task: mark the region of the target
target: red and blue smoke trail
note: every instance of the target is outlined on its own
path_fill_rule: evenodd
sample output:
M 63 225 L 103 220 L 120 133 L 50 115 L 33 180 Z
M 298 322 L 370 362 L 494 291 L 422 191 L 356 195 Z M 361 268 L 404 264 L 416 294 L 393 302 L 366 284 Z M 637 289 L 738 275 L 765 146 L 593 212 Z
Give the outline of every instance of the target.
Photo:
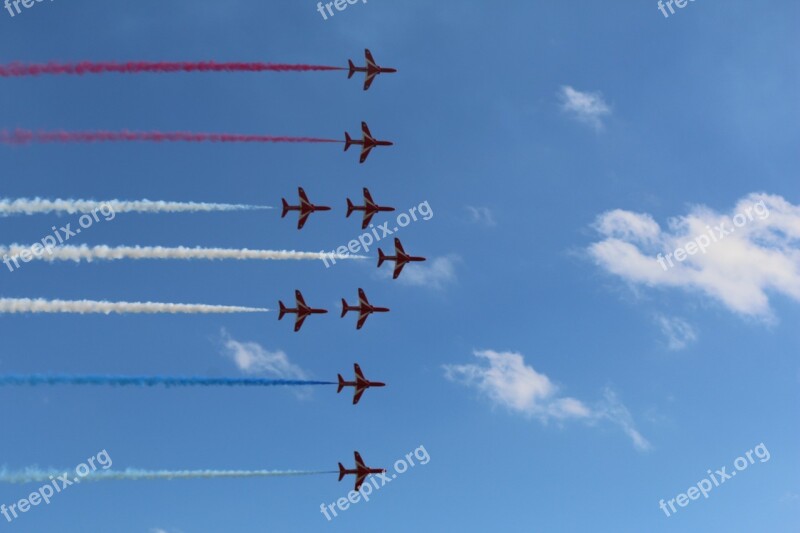
M 326 381 L 274 379 L 260 378 L 223 378 L 167 376 L 127 376 L 105 375 L 54 375 L 30 374 L 28 375 L 0 375 L 0 386 L 80 385 L 99 386 L 170 387 L 206 387 L 210 386 L 233 387 L 303 386 L 324 385 L 333 385 L 337 383 Z
M 308 137 L 276 136 L 244 134 L 212 133 L 137 131 L 122 130 L 118 131 L 35 131 L 23 129 L 16 129 L 12 131 L 0 130 L 0 143 L 7 144 L 54 143 L 126 142 L 188 142 L 235 143 L 336 143 L 345 142 L 340 140 Z
M 5 65 L 0 65 L 0 77 L 15 77 L 49 75 L 74 75 L 116 73 L 130 74 L 147 73 L 206 72 L 302 72 L 347 70 L 346 68 L 320 65 L 300 64 L 291 64 L 256 62 L 218 62 L 211 61 L 193 62 L 151 62 L 145 61 L 123 62 L 102 62 L 82 61 L 73 63 L 63 63 L 53 62 L 34 64 L 16 62 Z

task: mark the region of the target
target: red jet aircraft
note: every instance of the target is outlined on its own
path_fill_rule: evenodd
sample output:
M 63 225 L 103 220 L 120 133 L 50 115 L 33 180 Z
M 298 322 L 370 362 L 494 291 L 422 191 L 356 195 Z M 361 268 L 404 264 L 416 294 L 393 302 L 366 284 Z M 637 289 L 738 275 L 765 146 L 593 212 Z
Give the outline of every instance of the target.
M 281 218 L 283 218 L 291 211 L 299 211 L 300 215 L 298 221 L 298 229 L 302 229 L 311 213 L 318 211 L 327 211 L 331 210 L 331 207 L 325 206 L 318 206 L 311 203 L 308 198 L 302 187 L 298 187 L 298 192 L 300 204 L 296 206 L 289 205 L 286 200 L 282 198 L 282 211 Z
M 359 401 L 365 390 L 371 387 L 384 387 L 386 383 L 380 382 L 375 382 L 367 380 L 364 376 L 359 365 L 354 363 L 355 381 L 345 381 L 341 374 L 338 374 L 338 388 L 337 393 L 341 392 L 343 388 L 349 386 L 354 387 L 353 405 L 356 405 Z
M 359 306 L 349 306 L 344 298 L 342 300 L 342 312 L 341 317 L 344 317 L 348 311 L 359 311 L 359 317 L 357 323 L 357 329 L 361 329 L 370 314 L 378 312 L 389 312 L 390 308 L 380 307 L 376 307 L 370 304 L 363 289 L 359 288 L 358 290 L 359 298 Z
M 380 206 L 375 203 L 368 189 L 363 187 L 364 206 L 357 206 L 353 204 L 349 198 L 347 198 L 347 212 L 346 217 L 349 217 L 355 211 L 363 211 L 362 229 L 366 229 L 374 215 L 379 212 L 391 212 L 396 210 L 392 207 Z
M 354 140 L 350 137 L 349 133 L 345 132 L 345 146 L 344 150 L 347 151 L 351 145 L 360 145 L 362 148 L 360 159 L 360 163 L 364 163 L 372 149 L 378 146 L 392 146 L 394 142 L 380 140 L 376 140 L 371 134 L 367 125 L 366 122 L 362 122 L 362 140 Z
M 395 73 L 398 71 L 393 68 L 385 68 L 377 65 L 369 49 L 365 49 L 366 67 L 356 67 L 351 59 L 348 61 L 349 65 L 349 69 L 348 80 L 357 72 L 364 72 L 366 75 L 364 86 L 364 91 L 368 90 L 377 75 L 383 73 Z
M 358 491 L 368 475 L 373 474 L 381 474 L 387 471 L 384 469 L 368 468 L 365 464 L 358 451 L 354 452 L 355 462 L 355 469 L 347 469 L 340 463 L 338 464 L 339 468 L 339 482 L 343 479 L 345 475 L 355 475 L 356 477 L 354 490 Z
M 399 239 L 395 238 L 395 256 L 386 256 L 379 247 L 379 251 L 378 268 L 382 265 L 384 261 L 395 261 L 395 266 L 393 275 L 393 279 L 397 279 L 405 265 L 410 262 L 418 262 L 427 260 L 423 257 L 410 256 L 406 254 Z
M 315 309 L 308 306 L 305 301 L 300 291 L 296 290 L 295 292 L 297 308 L 287 308 L 282 301 L 279 301 L 279 320 L 281 320 L 285 314 L 297 314 L 294 329 L 295 332 L 299 331 L 307 317 L 313 314 L 326 314 L 328 311 L 324 309 Z

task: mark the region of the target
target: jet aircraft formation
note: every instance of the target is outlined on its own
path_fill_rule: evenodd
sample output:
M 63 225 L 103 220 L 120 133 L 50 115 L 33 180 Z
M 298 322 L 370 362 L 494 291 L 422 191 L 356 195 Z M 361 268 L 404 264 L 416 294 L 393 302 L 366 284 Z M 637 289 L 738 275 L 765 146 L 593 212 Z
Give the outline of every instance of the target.
M 0 77 L 121 73 L 128 75 L 146 73 L 201 72 L 303 72 L 348 70 L 348 80 L 358 73 L 364 73 L 363 91 L 368 91 L 379 74 L 396 73 L 397 69 L 378 66 L 370 50 L 365 49 L 365 67 L 356 66 L 350 59 L 347 68 L 312 65 L 295 65 L 268 63 L 162 62 L 97 62 L 30 64 L 16 63 L 0 67 Z M 347 381 L 339 373 L 337 382 L 329 382 L 226 378 L 222 379 L 200 378 L 113 376 L 0 376 L 0 385 L 117 385 L 146 386 L 179 384 L 185 386 L 271 386 L 338 385 L 337 394 L 347 387 L 353 387 L 353 405 L 358 404 L 367 389 L 387 386 L 384 382 L 368 380 L 356 362 L 353 381 Z M 331 139 L 258 135 L 145 131 L 140 133 L 125 129 L 118 131 L 87 131 L 80 132 L 16 130 L 12 132 L 0 131 L 0 143 L 6 144 L 95 142 L 189 142 L 328 143 L 343 142 Z M 313 315 L 327 314 L 329 310 L 309 305 L 300 290 L 295 290 L 295 305 L 291 308 L 279 301 L 278 321 L 291 314 L 295 315 L 294 332 L 300 331 L 307 318 Z M 362 122 L 360 136 L 355 138 L 345 131 L 344 152 L 355 146 L 360 146 L 359 164 L 363 164 L 375 148 L 392 146 L 393 142 L 375 138 L 366 122 Z M 366 229 L 377 214 L 395 211 L 394 207 L 378 204 L 366 186 L 363 190 L 363 205 L 357 205 L 346 198 L 346 219 L 356 212 L 361 212 L 361 230 Z M 282 198 L 281 219 L 291 212 L 298 212 L 297 230 L 303 229 L 311 215 L 318 212 L 332 211 L 331 207 L 312 203 L 302 187 L 298 187 L 299 204 L 293 205 Z M 350 305 L 345 298 L 341 299 L 341 319 L 351 312 L 357 313 L 356 330 L 362 329 L 371 314 L 390 312 L 389 308 L 371 304 L 363 288 L 359 288 L 357 305 Z M 387 255 L 379 248 L 377 263 L 379 269 L 385 261 L 395 262 L 392 279 L 397 279 L 406 265 L 413 262 L 425 261 L 424 257 L 409 255 L 398 238 L 394 239 L 394 255 Z M 369 475 L 384 473 L 384 469 L 368 467 L 357 450 L 354 454 L 355 468 L 347 469 L 340 462 L 338 472 L 340 481 L 347 475 L 355 475 L 355 491 L 359 489 Z M 29 306 L 27 312 L 39 312 L 46 306 L 50 312 L 77 312 L 74 302 L 52 301 L 47 305 Z M 211 306 L 176 304 L 152 304 L 152 312 L 168 309 L 179 309 L 185 312 L 211 312 Z M 115 312 L 136 312 L 144 304 L 132 303 L 84 302 L 83 305 L 114 306 Z M 229 307 L 226 311 L 269 311 L 265 309 Z

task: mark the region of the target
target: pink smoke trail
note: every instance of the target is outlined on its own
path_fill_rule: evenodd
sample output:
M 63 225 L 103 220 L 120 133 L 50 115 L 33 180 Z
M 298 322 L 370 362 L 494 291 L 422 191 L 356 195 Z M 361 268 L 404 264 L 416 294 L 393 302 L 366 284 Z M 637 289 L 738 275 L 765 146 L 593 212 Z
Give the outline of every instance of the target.
M 63 63 L 51 62 L 39 64 L 31 64 L 16 62 L 5 65 L 0 65 L 0 77 L 12 77 L 50 75 L 75 75 L 113 73 L 133 74 L 138 73 L 210 72 L 298 72 L 346 70 L 345 68 L 319 65 L 270 63 L 258 62 L 224 62 L 218 63 L 213 61 L 191 62 L 149 62 L 145 61 L 125 62 L 100 62 L 83 61 L 74 63 Z
M 7 144 L 95 142 L 133 142 L 138 141 L 161 142 L 201 142 L 224 143 L 333 143 L 344 142 L 339 140 L 308 137 L 274 136 L 245 134 L 212 133 L 166 132 L 151 131 L 147 132 L 122 130 L 123 131 L 36 131 L 21 129 L 17 129 L 12 131 L 0 130 L 0 143 Z

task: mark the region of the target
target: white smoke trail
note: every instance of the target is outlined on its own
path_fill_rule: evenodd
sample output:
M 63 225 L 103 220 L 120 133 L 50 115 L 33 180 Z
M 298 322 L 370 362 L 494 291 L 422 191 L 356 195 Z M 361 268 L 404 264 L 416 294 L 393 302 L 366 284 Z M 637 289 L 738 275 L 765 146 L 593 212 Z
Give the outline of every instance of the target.
M 83 261 L 136 259 L 221 260 L 229 259 L 240 260 L 307 260 L 352 259 L 364 259 L 364 256 L 310 252 L 265 250 L 188 247 L 134 246 L 123 246 L 111 247 L 104 245 L 90 247 L 86 245 L 77 246 L 67 245 L 52 247 L 43 247 L 39 245 L 28 246 L 16 244 L 0 247 L 0 256 L 21 257 L 29 256 L 34 259 L 52 262 L 57 260 L 78 262 Z
M 260 312 L 268 312 L 270 309 L 233 306 L 143 302 L 117 302 L 82 300 L 71 301 L 18 298 L 0 298 L 0 313 L 48 313 L 109 314 L 113 313 L 122 314 L 130 313 L 141 314 L 167 313 L 172 314 L 251 313 Z
M 70 214 L 83 213 L 90 213 L 104 210 L 119 213 L 135 212 L 142 213 L 172 213 L 226 211 L 257 210 L 272 209 L 271 207 L 254 205 L 187 202 L 153 201 L 145 199 L 137 201 L 129 201 L 115 200 L 101 201 L 77 199 L 61 199 L 49 200 L 36 197 L 32 199 L 25 198 L 12 200 L 7 198 L 0 200 L 0 216 L 7 216 L 17 214 L 24 214 L 28 215 L 61 212 Z
M 288 470 L 282 471 L 268 470 L 155 470 L 125 469 L 120 471 L 106 470 L 99 470 L 82 477 L 74 477 L 69 480 L 73 482 L 87 481 L 124 480 L 162 480 L 185 479 L 238 478 L 281 477 L 314 475 L 336 473 L 335 471 L 302 471 Z M 60 477 L 64 477 L 67 472 L 55 470 L 42 470 L 33 468 L 17 472 L 8 472 L 0 469 L 0 483 L 29 483 L 48 482 Z

